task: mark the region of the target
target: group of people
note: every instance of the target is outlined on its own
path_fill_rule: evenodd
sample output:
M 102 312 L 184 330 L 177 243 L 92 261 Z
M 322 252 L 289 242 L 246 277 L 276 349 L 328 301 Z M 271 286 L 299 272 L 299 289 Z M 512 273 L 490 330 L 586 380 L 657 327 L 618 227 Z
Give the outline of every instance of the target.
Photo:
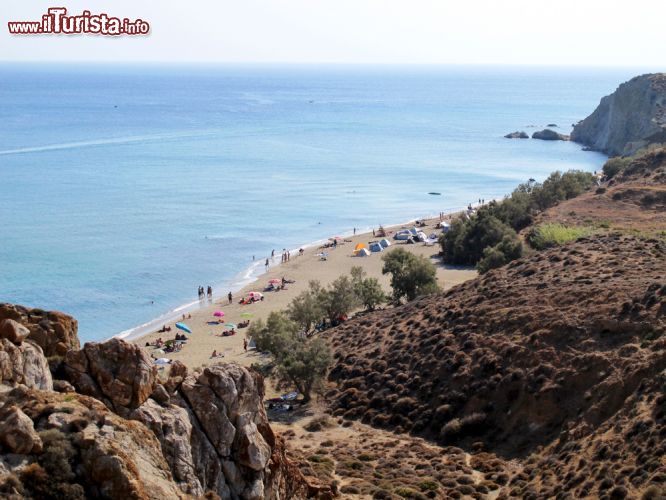
M 242 305 L 247 305 L 256 302 L 265 300 L 263 296 L 260 297 L 260 299 L 255 298 L 255 296 L 251 296 L 247 297 L 242 297 L 238 303 Z
M 198 296 L 200 300 L 206 297 L 206 296 L 210 299 L 212 298 L 213 292 L 212 286 L 209 285 L 205 290 L 203 286 L 198 287 Z
M 161 348 L 167 353 L 177 352 L 180 351 L 187 340 L 187 336 L 184 334 L 180 334 L 176 333 L 174 339 L 163 341 L 161 337 L 160 337 L 152 343 L 147 342 L 146 347 L 152 346 L 156 348 Z M 166 332 L 170 331 L 170 327 L 164 326 L 159 332 Z

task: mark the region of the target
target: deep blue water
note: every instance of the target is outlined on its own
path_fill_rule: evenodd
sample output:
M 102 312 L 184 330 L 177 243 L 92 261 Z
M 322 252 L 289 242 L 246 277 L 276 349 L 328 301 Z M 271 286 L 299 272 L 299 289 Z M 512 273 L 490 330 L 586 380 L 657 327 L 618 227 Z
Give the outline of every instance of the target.
M 196 298 L 197 285 L 215 284 L 218 293 L 226 293 L 255 255 L 259 261 L 274 249 L 290 248 L 348 230 L 396 222 L 461 207 L 475 199 L 499 197 L 530 177 L 540 180 L 555 169 L 598 169 L 605 158 L 571 143 L 503 139 L 505 133 L 556 122 L 565 133 L 572 123 L 589 115 L 601 98 L 634 74 L 634 70 L 531 69 L 454 67 L 296 67 L 24 66 L 0 65 L 0 300 L 67 312 L 79 318 L 82 340 L 101 339 L 143 323 Z M 430 191 L 442 192 L 442 197 L 427 196 Z

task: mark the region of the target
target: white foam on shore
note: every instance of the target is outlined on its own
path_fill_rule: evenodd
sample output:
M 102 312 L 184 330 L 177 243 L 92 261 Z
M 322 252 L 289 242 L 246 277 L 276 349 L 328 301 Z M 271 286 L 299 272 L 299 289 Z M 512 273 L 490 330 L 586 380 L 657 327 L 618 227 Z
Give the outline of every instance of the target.
M 145 323 L 123 331 L 110 337 L 128 340 L 135 340 L 147 334 L 152 333 L 166 324 L 182 318 L 182 315 L 190 313 L 198 309 L 210 307 L 216 300 L 226 298 L 226 292 L 222 294 L 214 294 L 212 299 L 198 300 L 183 304 Z M 213 286 L 213 290 L 228 290 L 235 293 L 257 280 L 268 271 L 264 269 L 265 263 L 265 258 L 255 260 L 255 261 L 229 281 Z M 371 233 L 373 228 L 369 227 L 357 228 L 355 235 L 353 230 L 336 233 L 331 237 L 336 236 L 343 238 L 358 236 Z M 429 215 L 410 219 L 404 222 L 383 226 L 387 228 L 393 228 L 412 225 L 418 220 L 438 218 L 440 214 L 429 214 Z M 300 249 L 309 249 L 320 246 L 330 241 L 330 238 L 322 238 L 289 250 L 292 254 Z M 442 214 L 449 216 L 466 209 L 458 207 L 446 209 Z M 271 269 L 281 264 L 276 262 L 277 256 L 273 259 L 269 258 Z

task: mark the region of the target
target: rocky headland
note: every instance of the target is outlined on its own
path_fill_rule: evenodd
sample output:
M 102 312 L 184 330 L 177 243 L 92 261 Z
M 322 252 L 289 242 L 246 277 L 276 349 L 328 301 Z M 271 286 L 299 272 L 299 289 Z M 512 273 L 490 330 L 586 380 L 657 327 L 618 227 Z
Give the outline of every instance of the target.
M 600 104 L 592 114 L 574 126 L 571 136 L 571 140 L 612 156 L 621 155 L 630 155 L 651 144 L 666 144 L 666 73 L 657 73 L 638 76 L 620 85 L 616 91 L 610 95 L 602 98 Z

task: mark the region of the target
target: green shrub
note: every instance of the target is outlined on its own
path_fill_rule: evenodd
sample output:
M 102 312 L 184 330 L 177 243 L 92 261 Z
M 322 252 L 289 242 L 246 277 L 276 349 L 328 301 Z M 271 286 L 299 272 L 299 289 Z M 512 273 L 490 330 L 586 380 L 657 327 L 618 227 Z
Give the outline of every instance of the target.
M 566 226 L 556 223 L 545 223 L 534 228 L 528 235 L 527 239 L 530 246 L 538 250 L 542 250 L 548 248 L 561 245 L 593 233 L 592 229 L 588 227 L 572 226 Z
M 322 319 L 324 312 L 319 299 L 320 288 L 319 283 L 315 281 L 311 281 L 308 289 L 303 291 L 294 298 L 287 308 L 287 313 L 290 319 L 295 322 L 306 332 L 310 331 L 313 326 Z
M 504 238 L 517 239 L 517 234 L 512 228 L 484 210 L 468 220 L 461 218 L 454 221 L 450 229 L 443 237 L 442 244 L 446 261 L 453 264 L 474 265 L 484 257 L 484 250 L 499 244 Z
M 399 300 L 405 296 L 409 301 L 419 296 L 437 292 L 439 288 L 436 281 L 436 267 L 428 260 L 422 256 L 417 256 L 401 248 L 397 248 L 382 257 L 384 264 L 382 271 L 383 274 L 391 274 L 391 286 L 393 290 L 393 296 L 394 300 Z
M 522 242 L 516 236 L 512 237 L 507 235 L 496 245 L 492 247 L 488 247 L 484 249 L 483 258 L 477 263 L 477 270 L 482 274 L 491 269 L 500 267 L 511 261 L 521 257 L 523 252 Z
M 631 158 L 613 157 L 606 162 L 602 168 L 604 174 L 608 179 L 612 178 L 620 172 L 631 162 Z
M 520 256 L 521 252 L 515 243 L 516 233 L 531 224 L 534 215 L 562 201 L 579 195 L 594 185 L 595 180 L 592 174 L 580 171 L 571 171 L 564 173 L 556 172 L 552 174 L 541 184 L 530 182 L 519 185 L 510 196 L 499 202 L 492 202 L 482 207 L 470 217 L 464 215 L 453 221 L 450 230 L 439 239 L 445 261 L 452 264 L 475 265 L 484 259 L 480 269 L 484 271 L 503 264 Z M 501 246 L 485 253 L 486 249 L 499 245 L 506 237 L 510 238 Z M 514 241 L 513 245 L 507 246 L 509 241 Z
M 308 340 L 305 336 L 300 334 L 299 326 L 288 318 L 283 313 L 271 312 L 265 324 L 260 319 L 251 326 L 249 334 L 254 340 L 258 350 L 272 352 L 279 378 L 283 381 L 291 383 L 303 395 L 305 403 L 310 400 L 312 391 L 321 383 L 325 376 L 332 359 L 330 350 L 324 341 L 320 338 Z

